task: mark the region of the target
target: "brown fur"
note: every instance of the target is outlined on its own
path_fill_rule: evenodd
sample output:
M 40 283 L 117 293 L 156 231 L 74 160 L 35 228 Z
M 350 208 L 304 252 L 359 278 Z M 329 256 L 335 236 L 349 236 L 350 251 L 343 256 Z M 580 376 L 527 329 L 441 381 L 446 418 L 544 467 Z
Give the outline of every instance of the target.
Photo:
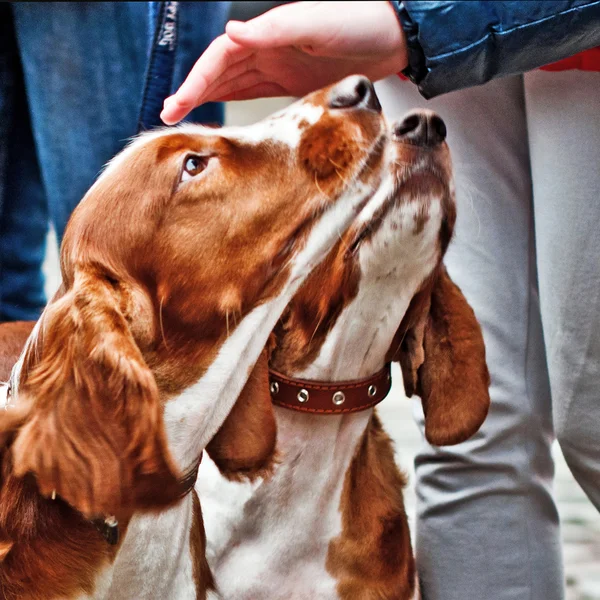
M 323 262 L 315 269 L 310 277 L 297 293 L 280 320 L 275 330 L 276 345 L 271 358 L 271 368 L 283 373 L 291 373 L 301 369 L 315 359 L 329 332 L 333 327 L 344 307 L 355 297 L 358 290 L 360 275 L 358 264 L 353 260 L 345 260 L 344 256 L 347 248 L 346 235 L 334 248 Z
M 61 249 L 62 287 L 43 312 L 40 334 L 28 349 L 20 380 L 18 408 L 0 412 L 0 438 L 4 469 L 1 483 L 0 578 L 4 597 L 39 600 L 91 591 L 96 574 L 111 557 L 105 541 L 74 509 L 90 514 L 129 515 L 138 510 L 161 509 L 179 497 L 178 475 L 167 450 L 162 415 L 163 403 L 201 378 L 238 322 L 256 306 L 277 295 L 288 276 L 287 262 L 301 246 L 320 212 L 338 197 L 349 178 L 355 177 L 367 158 L 367 147 L 381 134 L 382 116 L 368 111 L 357 111 L 329 126 L 330 144 L 319 144 L 323 131 L 312 126 L 304 128 L 300 152 L 272 142 L 252 146 L 215 135 L 206 136 L 181 132 L 135 144 L 108 167 L 73 213 Z M 265 399 L 264 364 L 238 408 L 212 448 L 224 469 L 249 474 L 253 468 L 263 470 L 271 458 L 275 431 Z M 204 176 L 180 184 L 182 164 L 189 152 L 210 156 Z M 54 491 L 75 508 L 40 496 Z M 248 420 L 252 426 L 241 438 L 231 433 Z M 245 399 L 255 395 L 263 398 L 256 409 Z M 204 565 L 194 571 L 197 578 L 207 578 Z M 205 546 L 193 539 L 198 554 Z M 30 527 L 41 535 L 24 535 Z
M 396 466 L 392 442 L 381 426 L 378 416 L 374 413 L 348 469 L 342 493 L 340 508 L 343 532 L 339 537 L 330 542 L 326 568 L 338 581 L 337 591 L 342 600 L 409 600 L 414 592 L 415 568 L 408 524 L 403 501 L 403 489 L 407 482 Z
M 84 592 L 89 593 L 93 591 L 98 570 L 109 563 L 115 557 L 118 547 L 109 546 L 94 525 L 60 498 L 53 500 L 41 497 L 35 480 L 31 475 L 17 478 L 12 467 L 12 451 L 4 447 L 27 418 L 29 411 L 21 409 L 20 403 L 17 409 L 13 408 L 3 416 L 3 429 L 0 443 L 0 600 L 46 600 L 55 596 L 68 597 Z M 0 324 L 0 351 L 8 369 L 16 362 L 35 323 L 30 322 Z M 126 531 L 127 521 L 122 520 L 119 525 L 122 540 Z M 39 577 L 31 578 L 30 569 L 34 564 Z
M 16 476 L 34 471 L 41 492 L 46 495 L 54 491 L 86 515 L 131 514 L 135 508 L 149 508 L 170 504 L 178 499 L 182 491 L 167 449 L 162 420 L 162 408 L 153 376 L 131 334 L 125 317 L 121 311 L 119 293 L 93 269 L 77 270 L 71 290 L 47 308 L 42 319 L 40 342 L 31 348 L 26 356 L 27 376 L 20 390 L 20 403 L 35 405 L 30 418 L 20 431 L 13 448 Z M 145 500 L 153 489 L 152 500 L 148 506 Z
M 453 283 L 444 267 L 440 266 L 414 297 L 396 334 L 387 359 L 399 361 L 402 368 L 402 375 L 407 396 L 420 395 L 425 415 L 425 436 L 430 443 L 437 446 L 457 444 L 470 438 L 481 426 L 488 412 L 490 401 L 489 391 L 490 379 L 485 359 L 485 347 L 481 330 L 474 313 L 457 285 Z
M 418 394 L 422 399 L 425 416 L 425 436 L 432 445 L 452 445 L 466 440 L 478 430 L 485 419 L 490 404 L 489 389 L 490 380 L 485 358 L 485 347 L 481 330 L 473 311 L 460 290 L 451 280 L 444 267 L 440 266 L 413 299 L 404 319 L 397 332 L 388 359 L 399 361 L 402 368 L 405 390 L 408 396 Z
M 205 600 L 208 591 L 214 589 L 214 580 L 206 558 L 206 538 L 200 502 L 196 491 L 192 489 L 193 505 L 193 515 L 192 528 L 190 534 L 190 548 L 192 560 L 192 574 L 196 587 L 196 596 L 197 600 Z
M 9 322 L 0 324 L 0 383 L 9 379 L 12 368 L 17 360 L 24 346 L 26 341 L 36 322 Z
M 224 476 L 235 480 L 247 477 L 251 479 L 267 475 L 272 467 L 275 453 L 276 439 L 276 425 L 269 388 L 268 358 L 266 349 L 256 364 L 239 398 L 220 429 L 207 446 L 206 450 Z
M 443 269 L 436 280 L 431 297 L 431 305 L 428 321 L 424 331 L 423 343 L 425 361 L 419 369 L 419 385 L 416 391 L 422 398 L 426 424 L 425 434 L 429 442 L 435 445 L 447 445 L 459 443 L 471 437 L 479 428 L 485 419 L 490 404 L 489 391 L 490 380 L 485 358 L 485 348 L 482 333 L 473 311 L 460 290 Z
M 2 472 L 0 478 L 0 546 L 8 549 L 0 563 L 0 600 L 46 600 L 56 597 L 71 597 L 84 592 L 91 593 L 95 585 L 95 579 L 99 570 L 110 563 L 118 550 L 118 546 L 109 546 L 93 524 L 59 498 L 54 501 L 40 496 L 34 478 L 29 475 L 24 478 L 15 477 L 11 464 L 12 456 L 9 450 L 0 453 Z M 119 525 L 122 538 L 126 532 L 127 523 L 122 521 Z M 32 578 L 32 569 L 36 576 Z
M 302 137 L 299 150 L 303 158 L 304 165 L 307 170 L 313 172 L 318 179 L 327 179 L 337 172 L 342 173 L 353 160 L 352 155 L 355 149 L 352 135 L 348 135 L 347 131 L 339 126 L 340 119 L 325 114 L 319 121 L 311 135 Z

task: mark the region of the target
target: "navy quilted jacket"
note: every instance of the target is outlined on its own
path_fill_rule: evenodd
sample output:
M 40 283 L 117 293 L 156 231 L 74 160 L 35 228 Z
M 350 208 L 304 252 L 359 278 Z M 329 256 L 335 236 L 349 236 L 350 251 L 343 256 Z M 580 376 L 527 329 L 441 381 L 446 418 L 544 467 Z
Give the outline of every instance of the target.
M 407 0 L 403 2 L 393 2 L 406 35 L 409 55 L 409 65 L 404 72 L 418 87 L 424 97 L 429 98 L 451 91 L 480 84 L 498 77 L 527 71 L 556 61 L 596 46 L 600 46 L 600 0 L 484 1 L 429 1 Z

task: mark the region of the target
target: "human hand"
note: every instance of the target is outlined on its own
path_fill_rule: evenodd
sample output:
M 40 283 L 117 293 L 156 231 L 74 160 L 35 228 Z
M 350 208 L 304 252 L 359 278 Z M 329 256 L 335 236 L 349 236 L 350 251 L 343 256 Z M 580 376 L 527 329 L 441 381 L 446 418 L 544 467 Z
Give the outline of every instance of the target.
M 209 101 L 239 100 L 276 96 L 302 96 L 351 74 L 360 73 L 375 81 L 402 70 L 407 64 L 407 54 L 404 34 L 391 4 L 386 1 L 309 2 L 305 1 L 280 6 L 248 22 L 231 21 L 227 24 L 226 33 L 214 40 L 198 60 L 177 92 L 165 100 L 161 118 L 167 124 L 173 124 L 185 117 L 196 106 Z

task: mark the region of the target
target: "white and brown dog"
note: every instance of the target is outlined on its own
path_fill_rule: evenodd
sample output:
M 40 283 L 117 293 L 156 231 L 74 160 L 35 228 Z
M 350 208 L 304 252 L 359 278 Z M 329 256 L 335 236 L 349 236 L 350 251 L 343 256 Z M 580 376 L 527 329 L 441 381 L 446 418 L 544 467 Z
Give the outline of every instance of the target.
M 204 599 L 212 581 L 205 561 L 202 521 L 197 497 L 191 491 L 201 453 L 210 441 L 212 457 L 221 465 L 246 474 L 268 470 L 276 439 L 264 346 L 275 324 L 301 284 L 363 210 L 380 201 L 377 191 L 390 174 L 388 131 L 369 81 L 356 76 L 304 99 L 271 118 L 248 128 L 213 130 L 191 125 L 142 135 L 112 161 L 72 215 L 61 250 L 62 285 L 31 334 L 7 385 L 0 387 L 0 598 L 4 600 L 101 599 Z M 30 327 L 18 325 L 0 328 L 4 367 Z
M 403 496 L 404 478 L 395 464 L 392 445 L 372 408 L 389 392 L 389 361 L 400 361 L 407 395 L 421 395 L 426 416 L 426 438 L 435 445 L 456 444 L 476 432 L 487 414 L 489 380 L 481 331 L 471 308 L 445 271 L 441 261 L 451 238 L 456 217 L 450 158 L 443 121 L 432 112 L 418 111 L 390 128 L 382 159 L 384 175 L 372 201 L 295 296 L 275 329 L 270 361 L 271 390 L 277 421 L 279 462 L 272 476 L 247 483 L 237 483 L 217 461 L 225 478 L 208 459 L 201 467 L 197 487 L 202 499 L 207 532 L 207 554 L 219 594 L 225 600 L 408 600 L 419 595 Z

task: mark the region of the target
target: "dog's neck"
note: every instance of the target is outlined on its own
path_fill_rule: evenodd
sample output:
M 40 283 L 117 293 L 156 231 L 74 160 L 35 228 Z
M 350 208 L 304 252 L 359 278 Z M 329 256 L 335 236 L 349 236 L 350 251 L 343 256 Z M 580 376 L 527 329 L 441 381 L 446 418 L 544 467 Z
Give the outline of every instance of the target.
M 193 562 L 205 558 L 194 554 L 192 534 L 194 518 L 192 494 L 188 494 L 179 504 L 157 515 L 136 515 L 129 524 L 126 536 L 113 564 L 106 568 L 96 579 L 96 588 L 92 596 L 83 596 L 80 600 L 104 600 L 110 598 L 134 598 L 142 600 L 149 600 L 157 598 L 195 598 L 199 585 L 203 590 L 209 581 L 195 580 L 193 575 L 198 572 Z
M 165 422 L 170 449 L 180 468 L 185 470 L 196 461 L 205 447 L 226 419 L 246 382 L 248 375 L 266 344 L 269 336 L 281 315 L 310 272 L 319 264 L 330 249 L 339 232 L 347 227 L 353 216 L 342 201 L 325 211 L 329 218 L 321 218 L 314 226 L 302 249 L 289 264 L 289 276 L 279 293 L 272 299 L 259 305 L 243 318 L 229 337 L 225 340 L 208 369 L 197 382 L 167 404 L 165 411 Z M 345 204 L 356 208 L 361 205 L 369 194 L 369 188 L 362 184 L 355 184 L 355 190 L 347 192 Z
M 345 307 L 324 341 L 317 356 L 308 366 L 286 375 L 297 378 L 325 382 L 345 381 L 366 378 L 378 372 L 383 367 L 395 334 L 414 294 L 434 264 L 433 253 L 429 261 L 414 263 L 413 250 L 407 251 L 400 242 L 389 250 L 393 260 L 380 260 L 376 265 L 370 264 L 373 249 L 367 247 L 361 252 L 360 261 L 363 274 L 358 292 L 351 302 Z M 279 448 L 284 452 L 292 452 L 301 443 L 307 448 L 319 446 L 327 451 L 323 452 L 345 464 L 349 463 L 372 413 L 372 409 L 355 415 L 305 415 L 307 419 L 299 419 L 296 412 L 285 409 L 277 409 L 277 415 Z M 362 422 L 363 428 L 352 427 L 353 435 L 349 437 L 341 434 L 345 427 L 354 422 Z M 313 466 L 307 462 L 307 468 L 314 470 Z M 410 269 L 411 261 L 418 266 Z M 341 479 L 345 474 L 345 469 L 340 472 Z M 377 248 L 377 254 L 381 256 L 381 251 Z
M 373 416 L 373 409 L 346 415 L 305 414 L 276 406 L 280 463 L 271 479 L 262 483 L 243 484 L 228 482 L 219 477 L 209 460 L 202 468 L 198 484 L 205 509 L 208 544 L 207 556 L 225 598 L 294 598 L 297 589 L 313 598 L 335 598 L 337 582 L 328 567 L 330 543 L 342 533 L 341 501 L 350 466 L 361 442 L 368 433 Z M 361 278 L 356 295 L 342 310 L 310 364 L 284 372 L 288 377 L 329 382 L 365 378 L 376 373 L 383 367 L 394 336 L 415 292 L 435 266 L 437 258 L 436 243 L 432 240 L 439 227 L 439 214 L 433 213 L 431 228 L 426 228 L 421 237 L 399 235 L 400 230 L 412 232 L 413 216 L 411 210 L 400 210 L 383 223 L 374 237 L 360 249 L 359 262 Z M 300 588 L 288 576 L 293 571 L 302 579 Z M 257 566 L 255 556 L 263 557 Z M 397 492 L 401 496 L 401 484 Z
M 373 409 L 346 415 L 326 415 L 306 414 L 275 406 L 278 431 L 278 446 L 281 462 L 272 478 L 261 484 L 243 484 L 228 482 L 219 477 L 212 462 L 203 465 L 198 485 L 206 512 L 207 554 L 217 582 L 225 598 L 295 598 L 295 585 L 288 575 L 294 571 L 301 578 L 303 594 L 312 586 L 310 598 L 335 598 L 337 582 L 325 569 L 330 541 L 339 536 L 342 529 L 340 502 L 349 466 L 372 418 Z M 366 377 L 381 369 L 394 334 L 414 292 L 399 281 L 393 285 L 382 278 L 381 285 L 366 285 L 341 314 L 314 362 L 302 371 L 286 374 L 294 377 L 323 381 L 340 381 Z M 258 568 L 254 558 L 259 555 L 263 557 Z M 247 578 L 248 569 L 255 574 Z

